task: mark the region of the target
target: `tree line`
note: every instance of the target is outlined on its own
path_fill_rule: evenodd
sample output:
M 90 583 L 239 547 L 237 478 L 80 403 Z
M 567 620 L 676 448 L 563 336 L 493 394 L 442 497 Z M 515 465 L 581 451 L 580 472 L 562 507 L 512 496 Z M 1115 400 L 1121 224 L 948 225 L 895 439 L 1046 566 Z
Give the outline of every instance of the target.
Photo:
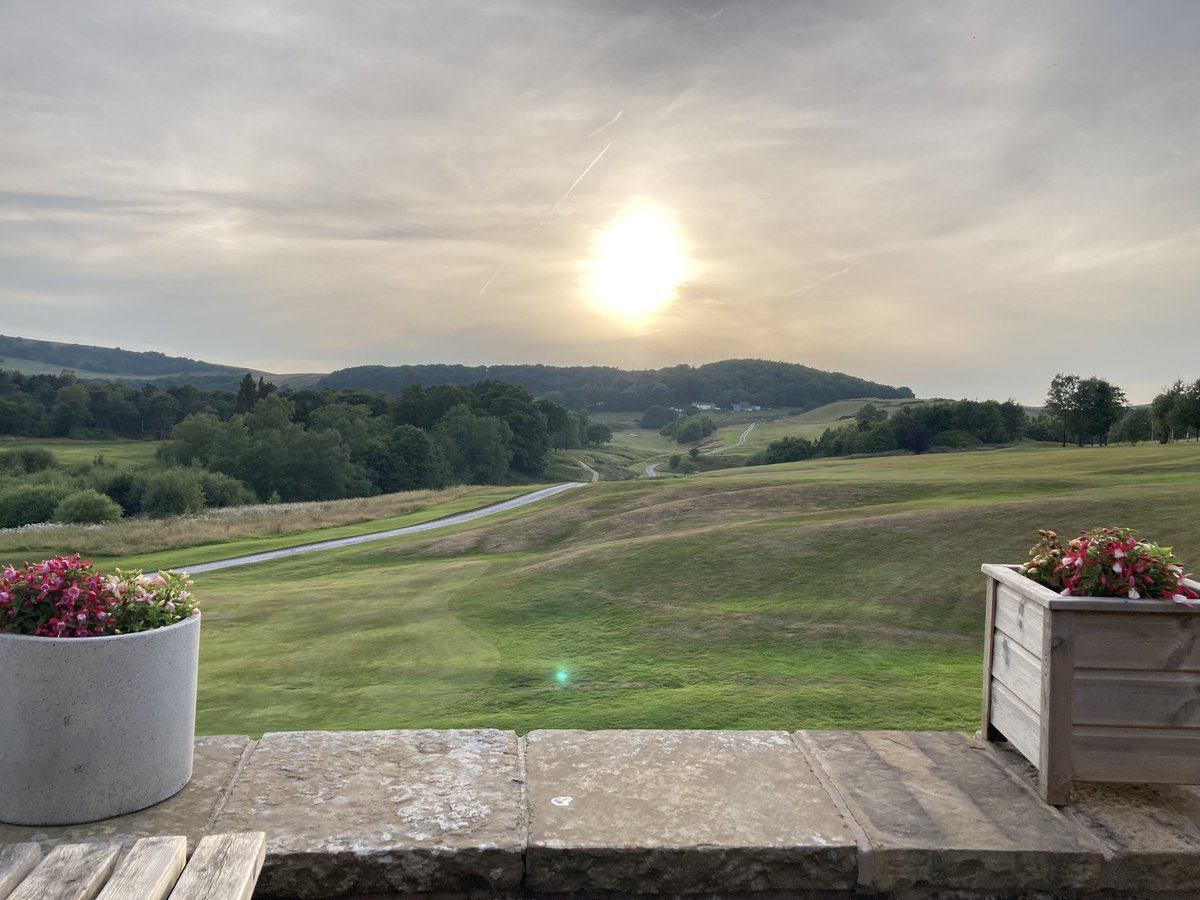
M 551 450 L 600 445 L 613 437 L 608 427 L 508 383 L 486 382 L 468 386 L 410 386 L 396 396 L 356 391 L 300 390 L 280 394 L 274 385 L 246 374 L 236 392 L 173 388 L 167 391 L 118 385 L 83 385 L 72 376 L 26 376 L 0 372 L 0 422 L 5 433 L 35 436 L 103 437 L 144 435 L 149 417 L 152 437 L 165 436 L 153 467 L 128 468 L 102 462 L 68 473 L 46 452 L 23 448 L 0 457 L 0 528 L 67 516 L 60 504 L 93 510 L 90 517 L 70 521 L 102 521 L 129 514 L 168 515 L 258 501 L 328 500 L 466 483 L 505 483 L 541 477 Z
M 653 406 L 682 407 L 699 402 L 710 402 L 724 408 L 743 402 L 764 406 L 809 409 L 837 400 L 868 396 L 886 398 L 913 398 L 910 388 L 885 385 L 841 373 L 827 372 L 796 364 L 746 359 L 716 362 L 695 367 L 683 365 L 654 370 L 629 371 L 608 367 L 559 367 L 539 365 L 517 365 L 474 367 L 455 365 L 365 366 L 342 369 L 322 378 L 318 387 L 351 388 L 397 393 L 413 383 L 438 384 L 466 384 L 493 379 L 509 382 L 573 410 L 641 411 Z

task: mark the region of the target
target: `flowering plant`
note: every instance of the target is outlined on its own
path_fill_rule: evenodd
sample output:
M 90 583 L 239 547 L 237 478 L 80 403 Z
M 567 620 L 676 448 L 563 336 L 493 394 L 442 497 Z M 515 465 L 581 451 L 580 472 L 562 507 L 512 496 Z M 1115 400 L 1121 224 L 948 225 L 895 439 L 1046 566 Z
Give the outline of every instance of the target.
M 183 572 L 163 572 L 149 576 L 136 569 L 128 572 L 116 569 L 112 575 L 100 572 L 76 554 L 69 557 L 57 556 L 39 563 L 5 567 L 0 578 L 0 633 L 56 637 L 84 637 L 134 633 L 173 624 L 199 612 L 189 590 L 191 583 Z
M 1115 597 L 1168 599 L 1191 606 L 1189 601 L 1200 599 L 1200 594 L 1183 583 L 1187 576 L 1170 548 L 1137 538 L 1135 532 L 1126 528 L 1110 527 L 1084 531 L 1064 547 L 1053 531 L 1038 531 L 1042 539 L 1029 551 L 1031 559 L 1020 567 L 1020 573 L 1060 592 L 1063 596 L 1111 596 Z

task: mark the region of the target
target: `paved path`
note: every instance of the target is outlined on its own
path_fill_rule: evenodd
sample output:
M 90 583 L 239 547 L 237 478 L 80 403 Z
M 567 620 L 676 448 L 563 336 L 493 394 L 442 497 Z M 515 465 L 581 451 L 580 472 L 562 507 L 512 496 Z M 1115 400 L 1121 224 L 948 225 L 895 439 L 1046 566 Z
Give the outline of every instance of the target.
M 656 470 L 658 466 L 663 463 L 655 463 L 645 467 L 645 474 L 650 478 L 654 478 L 661 477 Z
M 589 472 L 591 476 L 591 482 L 596 482 L 600 480 L 600 472 L 594 469 L 582 460 L 576 460 L 579 466 L 583 468 Z
M 531 504 L 558 494 L 572 488 L 584 486 L 581 482 L 569 482 L 542 489 L 485 507 L 426 522 L 385 531 L 319 542 L 191 566 L 175 567 L 192 575 L 283 558 L 315 551 L 341 548 L 384 539 L 457 525 Z
M 744 445 L 748 436 L 753 430 L 757 423 L 752 423 L 742 434 L 736 442 L 732 445 L 720 447 L 712 450 L 704 451 L 708 455 L 712 455 L 720 453 L 730 449 Z

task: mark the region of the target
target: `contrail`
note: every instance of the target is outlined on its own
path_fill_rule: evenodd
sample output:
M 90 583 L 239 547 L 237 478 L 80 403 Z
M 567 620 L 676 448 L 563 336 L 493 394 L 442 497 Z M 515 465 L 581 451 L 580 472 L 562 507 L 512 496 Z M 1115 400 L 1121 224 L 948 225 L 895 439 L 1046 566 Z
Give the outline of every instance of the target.
M 848 267 L 843 269 L 826 275 L 810 283 L 785 292 L 783 296 L 788 296 L 809 290 L 830 279 L 847 274 L 850 270 Z
M 594 131 L 587 136 L 588 140 L 596 135 L 605 130 L 617 122 L 621 117 L 624 110 L 620 110 L 609 122 Z
M 483 295 L 491 284 L 498 276 L 505 266 L 505 263 L 501 263 L 497 268 L 493 274 L 482 287 L 479 293 L 479 297 Z
M 537 225 L 530 234 L 536 233 L 541 227 L 555 212 L 559 207 L 571 194 L 575 188 L 599 161 L 613 144 L 611 140 L 583 171 L 563 195 Z

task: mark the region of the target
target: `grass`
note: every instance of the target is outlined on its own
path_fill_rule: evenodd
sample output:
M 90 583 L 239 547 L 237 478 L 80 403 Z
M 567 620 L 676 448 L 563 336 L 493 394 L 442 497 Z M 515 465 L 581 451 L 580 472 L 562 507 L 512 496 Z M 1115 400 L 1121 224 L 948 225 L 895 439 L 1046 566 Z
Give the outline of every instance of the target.
M 210 561 L 286 548 L 303 544 L 399 528 L 486 506 L 533 490 L 527 486 L 459 487 L 439 491 L 425 490 L 367 498 L 321 502 L 265 505 L 209 510 L 201 516 L 160 519 L 130 519 L 100 527 L 82 526 L 0 532 L 0 559 L 19 560 L 75 552 L 92 557 L 99 566 L 118 565 L 143 569 L 180 568 Z
M 822 461 L 716 472 L 684 479 L 601 482 L 519 511 L 452 529 L 197 576 L 204 612 L 198 728 L 201 733 L 259 733 L 269 730 L 415 727 L 744 728 L 892 728 L 969 730 L 978 726 L 984 561 L 1019 561 L 1042 526 L 1065 533 L 1118 522 L 1175 547 L 1184 561 L 1200 559 L 1200 446 L 1025 448 L 980 453 Z
M 107 441 L 77 440 L 62 438 L 18 438 L 6 437 L 0 439 L 0 452 L 24 448 L 43 448 L 51 451 L 61 464 L 90 463 L 102 456 L 106 462 L 132 465 L 152 461 L 161 442 L 116 439 Z

